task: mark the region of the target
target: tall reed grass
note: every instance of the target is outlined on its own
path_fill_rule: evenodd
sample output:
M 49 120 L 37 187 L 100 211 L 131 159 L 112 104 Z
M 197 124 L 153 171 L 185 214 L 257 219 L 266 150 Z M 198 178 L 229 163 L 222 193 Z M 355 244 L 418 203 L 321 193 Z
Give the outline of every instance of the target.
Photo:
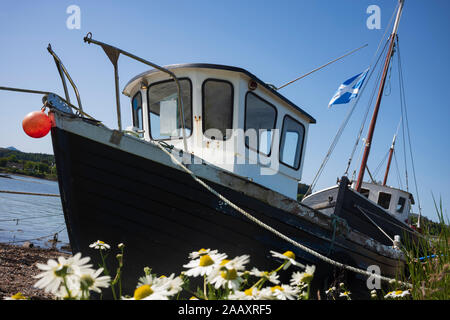
M 445 216 L 442 204 L 442 199 L 437 203 L 433 195 L 435 209 L 439 219 L 439 235 L 431 234 L 429 226 L 425 224 L 422 228 L 422 236 L 417 243 L 409 242 L 405 243 L 404 250 L 407 261 L 407 267 L 404 273 L 400 276 L 402 281 L 412 283 L 411 296 L 413 300 L 450 300 L 450 253 L 449 249 L 450 235 L 450 229 L 448 217 Z

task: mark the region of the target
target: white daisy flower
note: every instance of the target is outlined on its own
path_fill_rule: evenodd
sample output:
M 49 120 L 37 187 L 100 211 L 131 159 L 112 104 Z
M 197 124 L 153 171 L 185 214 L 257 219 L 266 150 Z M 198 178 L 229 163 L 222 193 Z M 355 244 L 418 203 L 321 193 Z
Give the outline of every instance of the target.
M 138 281 L 138 283 L 136 287 L 137 288 L 143 285 L 152 285 L 156 282 L 158 278 L 155 276 L 151 274 L 148 274 L 144 276 L 139 278 Z
M 262 289 L 261 296 L 266 297 L 269 299 L 290 300 L 294 300 L 296 299 L 299 292 L 297 288 L 294 288 L 288 285 L 286 285 L 282 284 L 281 286 L 277 285 L 278 286 L 269 287 Z
M 398 298 L 405 297 L 409 295 L 411 295 L 410 294 L 409 290 L 404 291 L 400 290 L 395 290 L 397 291 L 392 291 L 385 295 L 384 298 L 388 299 L 389 298 L 395 299 Z
M 410 296 L 410 291 L 408 290 L 403 291 L 400 295 L 400 297 L 403 297 Z
M 59 289 L 60 285 L 62 284 L 64 279 L 72 274 L 71 264 L 74 260 L 68 260 L 63 257 L 58 257 L 58 262 L 52 259 L 48 259 L 47 264 L 42 264 L 38 263 L 37 266 L 40 270 L 43 270 L 43 272 L 34 277 L 40 279 L 34 285 L 35 288 L 44 289 L 45 292 L 56 293 Z
M 189 254 L 189 258 L 194 259 L 196 259 L 203 255 L 210 254 L 217 254 L 218 252 L 217 250 L 205 249 L 203 248 L 198 251 L 193 252 Z
M 306 267 L 302 264 L 296 261 L 295 260 L 295 254 L 291 251 L 286 251 L 286 252 L 282 254 L 274 251 L 270 251 L 273 257 L 282 259 L 286 261 L 288 261 L 287 262 L 283 268 L 283 270 L 286 270 L 291 264 L 297 266 L 304 268 Z
M 314 276 L 315 268 L 315 266 L 307 266 L 305 272 L 296 272 L 292 274 L 292 277 L 290 283 L 295 286 L 301 286 L 304 284 L 309 284 L 312 280 Z
M 219 254 L 212 251 L 208 253 L 210 254 L 205 254 L 201 255 L 198 259 L 192 260 L 187 264 L 182 266 L 189 269 L 183 273 L 187 276 L 191 276 L 194 277 L 208 275 L 212 273 L 219 265 L 227 256 L 226 254 Z
M 177 276 L 176 278 L 174 273 L 173 273 L 168 277 L 162 276 L 157 279 L 156 281 L 162 286 L 167 286 L 166 291 L 167 289 L 167 294 L 168 296 L 172 296 L 182 291 L 182 286 L 184 283 L 181 277 Z
M 163 288 L 158 286 L 153 285 L 153 286 L 146 284 L 140 286 L 135 289 L 133 297 L 129 298 L 121 297 L 122 300 L 168 300 L 168 296 L 164 294 L 165 292 Z
M 70 265 L 73 273 L 76 273 L 81 274 L 89 270 L 91 270 L 92 264 L 86 264 L 90 261 L 90 257 L 87 257 L 81 258 L 81 253 L 78 253 L 73 256 L 68 258 L 68 262 Z
M 350 299 L 351 292 L 349 291 L 343 291 L 345 292 L 341 292 L 339 295 L 339 297 L 344 297 L 348 299 L 349 301 Z
M 132 300 L 168 300 L 168 297 L 172 296 L 178 293 L 182 290 L 183 280 L 179 276 L 175 278 L 175 274 L 171 274 L 169 277 L 163 276 L 159 277 L 149 274 L 145 276 L 140 278 Z
M 328 295 L 334 293 L 337 289 L 334 285 L 333 287 L 331 287 L 327 290 L 324 292 Z
M 88 291 L 94 291 L 98 293 L 102 293 L 100 288 L 108 288 L 111 280 L 111 276 L 98 276 L 103 272 L 103 268 L 99 268 L 98 270 L 89 269 L 84 271 L 80 276 L 80 286 L 81 290 Z
M 279 276 L 276 272 L 270 272 L 272 273 L 265 271 L 261 271 L 254 267 L 249 273 L 254 276 L 261 278 L 264 278 L 274 284 L 279 284 L 280 281 L 278 280 Z
M 229 300 L 261 300 L 261 291 L 256 288 L 257 287 L 253 287 L 240 292 L 239 290 L 235 291 L 231 294 L 228 297 Z
M 100 240 L 97 240 L 97 241 L 89 245 L 90 248 L 93 248 L 99 250 L 103 250 L 110 249 L 110 245 Z
M 222 269 L 235 270 L 240 271 L 244 271 L 245 270 L 245 266 L 243 266 L 249 262 L 249 255 L 241 255 L 243 256 L 238 256 L 231 260 L 222 260 L 220 264 L 221 268 Z
M 223 260 L 219 265 L 219 267 L 213 270 L 208 277 L 208 282 L 214 285 L 216 289 L 221 287 L 226 288 L 233 290 L 238 290 L 240 286 L 244 279 L 241 277 L 245 268 L 245 264 L 249 262 L 249 255 L 242 255 L 235 258 L 231 260 Z

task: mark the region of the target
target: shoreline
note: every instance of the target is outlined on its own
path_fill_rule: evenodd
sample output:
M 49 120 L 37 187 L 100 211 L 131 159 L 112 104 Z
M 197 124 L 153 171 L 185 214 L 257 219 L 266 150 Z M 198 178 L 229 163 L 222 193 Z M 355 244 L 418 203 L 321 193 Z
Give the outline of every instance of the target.
M 4 167 L 0 167 L 0 178 L 8 178 L 15 179 L 10 176 L 17 176 L 30 178 L 39 179 L 47 181 L 48 181 L 58 182 L 57 176 L 55 179 L 51 178 L 38 177 L 36 176 L 28 175 L 20 173 L 17 173 L 9 172 L 1 169 L 4 169 Z
M 68 257 L 72 254 L 55 249 L 49 249 L 37 247 L 31 247 L 21 246 L 3 243 L 0 243 L 0 300 L 10 297 L 16 293 L 21 292 L 26 297 L 32 300 L 52 300 L 52 295 L 47 293 L 43 290 L 32 287 L 37 280 L 33 277 L 41 272 L 35 264 L 40 263 L 45 264 L 50 259 L 56 260 L 59 256 Z

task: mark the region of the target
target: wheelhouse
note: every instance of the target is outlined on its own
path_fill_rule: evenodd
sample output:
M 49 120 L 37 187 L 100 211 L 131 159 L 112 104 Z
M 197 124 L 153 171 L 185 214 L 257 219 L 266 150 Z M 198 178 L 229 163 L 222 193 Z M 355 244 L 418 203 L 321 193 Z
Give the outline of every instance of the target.
M 292 198 L 296 199 L 298 182 L 301 178 L 309 124 L 315 123 L 315 119 L 269 86 L 244 69 L 220 65 L 200 64 L 183 64 L 165 67 L 176 75 L 181 88 L 182 112 L 180 108 L 176 83 L 166 74 L 156 69 L 145 72 L 132 79 L 126 86 L 123 93 L 131 98 L 132 120 L 133 127 L 127 128 L 135 135 L 147 141 L 163 141 L 182 150 L 185 141 L 188 152 L 209 163 Z M 186 132 L 183 136 L 183 126 Z
M 415 204 L 414 200 L 413 195 L 405 191 L 391 187 L 373 183 L 364 182 L 363 181 L 360 194 L 371 200 L 384 209 L 399 220 L 408 223 L 412 204 Z

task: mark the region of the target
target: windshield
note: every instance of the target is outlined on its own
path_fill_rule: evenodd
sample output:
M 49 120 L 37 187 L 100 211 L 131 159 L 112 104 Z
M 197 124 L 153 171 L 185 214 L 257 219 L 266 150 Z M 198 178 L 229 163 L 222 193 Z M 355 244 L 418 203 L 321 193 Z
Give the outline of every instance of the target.
M 182 120 L 181 122 L 178 100 L 178 93 L 176 84 L 173 80 L 169 80 L 150 85 L 148 91 L 148 102 L 149 110 L 150 130 L 151 138 L 155 140 L 176 139 L 183 137 L 182 128 Z M 183 104 L 186 133 L 186 136 L 190 136 L 192 127 L 192 87 L 189 79 L 179 79 Z

